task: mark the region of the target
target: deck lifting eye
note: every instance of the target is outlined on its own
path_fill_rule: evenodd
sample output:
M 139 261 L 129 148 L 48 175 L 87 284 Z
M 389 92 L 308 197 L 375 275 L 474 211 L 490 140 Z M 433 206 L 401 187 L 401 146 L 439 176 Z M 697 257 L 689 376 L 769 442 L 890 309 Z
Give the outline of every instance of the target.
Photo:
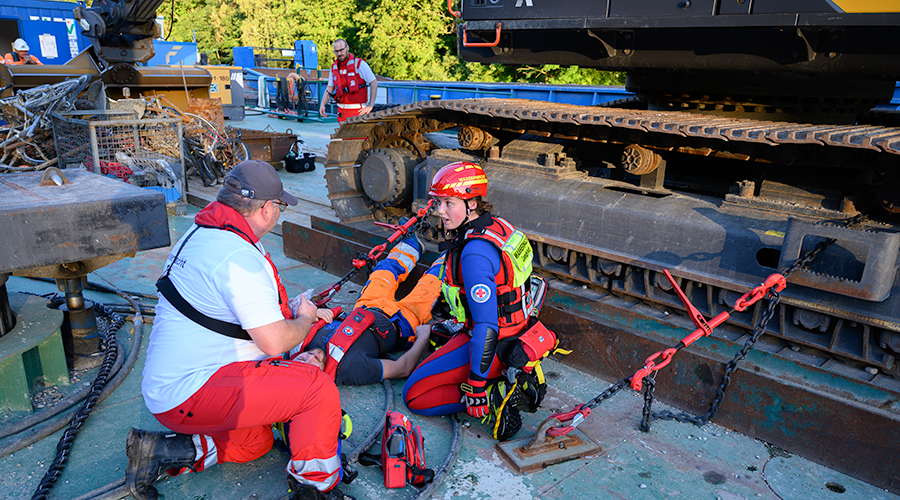
M 691 7 L 691 1 L 689 0 L 684 0 L 678 4 L 678 8 L 685 9 L 687 9 Z

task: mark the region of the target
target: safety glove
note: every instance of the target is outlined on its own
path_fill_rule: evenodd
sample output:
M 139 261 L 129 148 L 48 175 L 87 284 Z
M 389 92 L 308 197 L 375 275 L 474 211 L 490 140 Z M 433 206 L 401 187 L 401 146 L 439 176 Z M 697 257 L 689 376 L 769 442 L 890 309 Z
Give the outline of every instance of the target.
M 460 402 L 465 404 L 467 412 L 470 416 L 477 418 L 482 418 L 488 415 L 489 411 L 488 400 L 485 389 L 486 381 L 477 381 L 469 378 L 466 383 L 461 384 L 460 388 L 462 392 L 462 397 Z

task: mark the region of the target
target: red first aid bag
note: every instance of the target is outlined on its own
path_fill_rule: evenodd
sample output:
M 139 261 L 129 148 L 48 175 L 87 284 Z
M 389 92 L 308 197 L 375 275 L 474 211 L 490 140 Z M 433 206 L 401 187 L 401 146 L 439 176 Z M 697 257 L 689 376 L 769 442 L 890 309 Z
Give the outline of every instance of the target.
M 360 455 L 359 462 L 364 465 L 381 465 L 383 469 L 385 488 L 403 488 L 407 483 L 417 486 L 422 486 L 431 482 L 434 477 L 434 471 L 426 468 L 424 449 L 424 441 L 419 427 L 413 425 L 406 415 L 392 410 L 386 414 L 385 425 L 381 445 L 381 455 L 377 456 L 366 453 Z

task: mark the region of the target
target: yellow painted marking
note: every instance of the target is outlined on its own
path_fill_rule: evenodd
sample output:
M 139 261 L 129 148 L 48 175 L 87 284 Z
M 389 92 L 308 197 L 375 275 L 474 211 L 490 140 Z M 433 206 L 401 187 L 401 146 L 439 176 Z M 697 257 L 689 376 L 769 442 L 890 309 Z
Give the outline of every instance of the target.
M 833 3 L 845 13 L 875 13 L 900 12 L 900 3 L 896 0 L 833 0 Z

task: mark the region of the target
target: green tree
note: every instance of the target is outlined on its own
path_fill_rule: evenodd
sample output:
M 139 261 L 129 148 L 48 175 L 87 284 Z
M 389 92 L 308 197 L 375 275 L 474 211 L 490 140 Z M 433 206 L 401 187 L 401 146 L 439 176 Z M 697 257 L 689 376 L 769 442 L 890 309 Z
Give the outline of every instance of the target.
M 190 41 L 195 35 L 199 50 L 209 54 L 211 64 L 228 64 L 232 62 L 232 46 L 291 48 L 297 39 L 313 40 L 319 48 L 319 68 L 329 68 L 333 61 L 332 42 L 339 37 L 348 40 L 353 53 L 367 60 L 375 73 L 394 79 L 427 80 L 519 82 L 559 84 L 623 84 L 625 73 L 614 73 L 585 68 L 552 65 L 530 66 L 484 65 L 462 61 L 457 55 L 457 32 L 458 20 L 449 14 L 445 0 L 180 0 L 174 4 L 174 26 L 171 19 L 171 4 L 163 4 L 158 11 L 167 18 L 166 32 L 171 31 L 170 40 Z
M 353 19 L 359 28 L 357 35 L 358 50 L 364 55 L 375 73 L 396 79 L 412 79 L 441 80 L 452 79 L 451 67 L 455 61 L 449 57 L 452 45 L 449 41 L 453 32 L 453 19 L 447 11 L 445 2 L 434 0 L 371 0 L 365 3 L 366 8 L 354 15 Z
M 332 47 L 334 40 L 341 38 L 349 40 L 351 44 L 351 51 L 356 53 L 355 42 L 357 29 L 352 20 L 353 14 L 360 9 L 356 0 L 300 0 L 292 3 L 287 14 L 296 21 L 295 39 L 312 40 L 319 48 L 319 68 L 330 68 L 334 58 Z
M 168 36 L 168 41 L 191 41 L 195 36 L 199 51 L 209 54 L 209 64 L 230 64 L 233 60 L 232 47 L 242 45 L 240 41 L 243 14 L 233 0 L 226 0 L 220 3 L 208 3 L 204 0 L 181 0 L 175 4 L 173 21 L 170 10 L 161 6 L 159 14 L 166 16 L 164 36 Z

